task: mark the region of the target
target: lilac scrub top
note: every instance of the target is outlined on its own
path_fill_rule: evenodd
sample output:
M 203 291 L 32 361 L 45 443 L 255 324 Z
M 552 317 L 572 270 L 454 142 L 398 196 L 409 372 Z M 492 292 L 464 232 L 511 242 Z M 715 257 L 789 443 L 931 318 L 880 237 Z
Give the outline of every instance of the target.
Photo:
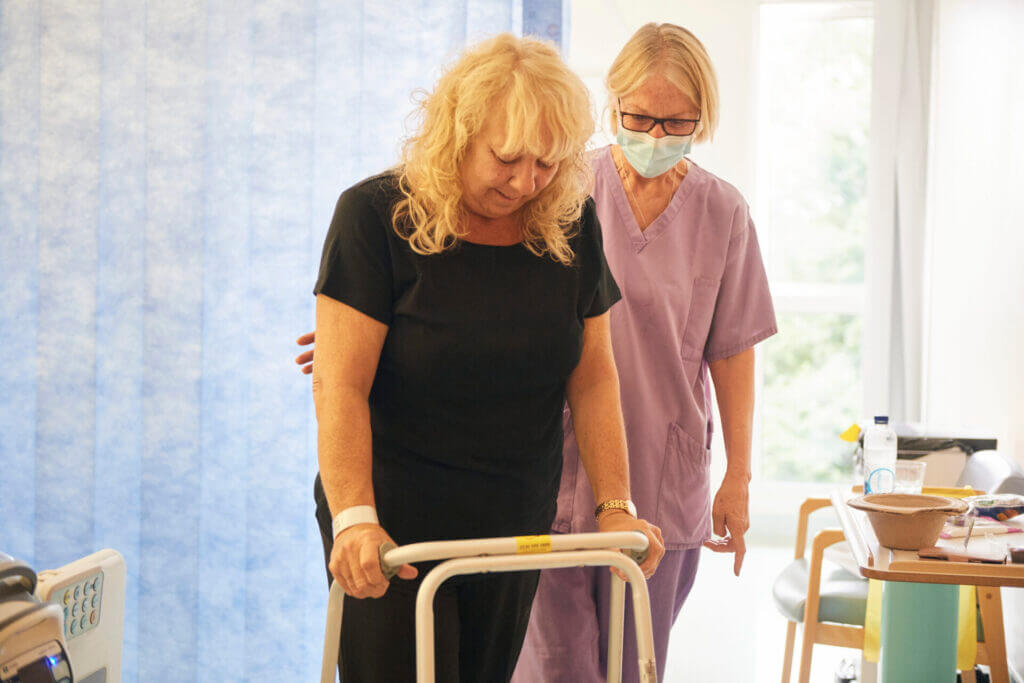
M 596 151 L 592 161 L 595 176 L 594 197 L 602 229 L 606 259 L 624 297 L 610 309 L 613 352 L 620 380 L 622 406 L 630 460 L 631 493 L 640 517 L 660 526 L 668 549 L 694 548 L 711 536 L 709 463 L 712 426 L 708 363 L 740 353 L 778 331 L 767 280 L 749 208 L 736 188 L 691 162 L 687 173 L 668 206 L 644 232 L 637 224 L 613 161 L 610 146 Z M 570 415 L 566 407 L 563 471 L 554 531 L 578 533 L 596 530 L 593 495 L 580 459 Z

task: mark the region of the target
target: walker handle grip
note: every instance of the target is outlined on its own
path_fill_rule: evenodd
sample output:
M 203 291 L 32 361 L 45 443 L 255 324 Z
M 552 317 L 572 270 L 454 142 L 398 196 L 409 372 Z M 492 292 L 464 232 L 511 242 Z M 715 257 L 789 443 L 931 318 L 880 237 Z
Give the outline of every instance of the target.
M 634 550 L 628 549 L 622 552 L 638 564 L 642 564 L 647 558 L 649 554 L 649 547 L 646 547 L 642 550 Z
M 380 545 L 378 552 L 380 567 L 385 579 L 390 581 L 394 576 L 398 575 L 399 567 L 389 565 L 385 560 L 384 556 L 388 552 L 395 549 L 396 545 L 390 541 L 386 541 Z
M 634 549 L 624 549 L 622 552 L 639 565 L 645 561 L 649 555 L 650 547 L 650 543 L 646 535 L 638 530 L 634 530 L 633 533 L 642 539 L 645 543 L 644 547 L 638 550 Z

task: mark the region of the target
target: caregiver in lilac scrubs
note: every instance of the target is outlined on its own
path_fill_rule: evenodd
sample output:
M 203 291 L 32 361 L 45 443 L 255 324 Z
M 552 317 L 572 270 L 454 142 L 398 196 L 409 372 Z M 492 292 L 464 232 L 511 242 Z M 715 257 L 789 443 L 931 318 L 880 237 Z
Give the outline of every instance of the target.
M 711 140 L 718 121 L 717 84 L 706 49 L 689 31 L 671 24 L 647 24 L 633 35 L 613 63 L 606 80 L 612 128 L 619 143 L 596 151 L 592 161 L 595 178 L 593 194 L 603 231 L 605 255 L 624 298 L 611 309 L 612 346 L 619 376 L 630 463 L 631 492 L 639 517 L 661 527 L 667 553 L 649 583 L 659 681 L 663 676 L 670 629 L 693 585 L 701 547 L 735 554 L 734 571 L 738 576 L 745 552 L 744 535 L 748 528 L 751 430 L 754 396 L 754 345 L 776 332 L 775 317 L 754 226 L 746 203 L 736 188 L 685 158 L 691 143 Z M 608 633 L 609 571 L 598 566 L 542 571 L 527 637 L 513 681 L 528 683 L 539 681 L 604 682 Z M 563 473 L 554 532 L 595 532 L 595 504 L 580 461 L 570 414 L 566 411 Z M 716 390 L 728 463 L 726 474 L 711 503 L 709 469 L 712 430 L 709 373 Z M 627 602 L 623 681 L 638 681 L 631 600 Z

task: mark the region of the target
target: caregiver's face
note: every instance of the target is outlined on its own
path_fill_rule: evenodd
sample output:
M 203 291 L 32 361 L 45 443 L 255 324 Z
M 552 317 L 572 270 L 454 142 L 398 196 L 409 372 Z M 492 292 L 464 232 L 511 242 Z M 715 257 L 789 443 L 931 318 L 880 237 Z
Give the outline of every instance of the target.
M 539 194 L 552 180 L 558 168 L 557 161 L 524 153 L 509 155 L 501 152 L 506 142 L 504 116 L 492 116 L 469 144 L 460 169 L 463 193 L 463 203 L 469 211 L 483 218 L 492 219 L 508 217 L 516 213 L 528 202 Z
M 646 78 L 637 89 L 620 98 L 621 112 L 625 112 L 662 119 L 688 119 L 695 120 L 700 118 L 699 106 L 659 72 L 655 71 Z M 666 133 L 661 125 L 656 125 L 648 132 L 652 137 L 659 138 L 664 137 Z

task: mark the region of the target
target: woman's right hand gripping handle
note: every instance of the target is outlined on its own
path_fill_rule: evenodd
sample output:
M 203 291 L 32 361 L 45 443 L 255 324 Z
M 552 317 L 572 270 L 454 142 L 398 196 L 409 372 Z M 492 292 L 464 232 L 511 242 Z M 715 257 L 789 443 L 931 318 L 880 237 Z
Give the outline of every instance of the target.
M 338 581 L 347 595 L 357 598 L 378 598 L 384 595 L 389 585 L 389 577 L 385 576 L 381 566 L 382 548 L 385 544 L 394 548 L 393 541 L 380 525 L 367 523 L 354 525 L 341 532 L 334 540 L 329 566 L 334 579 Z M 417 569 L 406 563 L 398 569 L 397 576 L 403 579 L 414 579 L 418 573 Z

